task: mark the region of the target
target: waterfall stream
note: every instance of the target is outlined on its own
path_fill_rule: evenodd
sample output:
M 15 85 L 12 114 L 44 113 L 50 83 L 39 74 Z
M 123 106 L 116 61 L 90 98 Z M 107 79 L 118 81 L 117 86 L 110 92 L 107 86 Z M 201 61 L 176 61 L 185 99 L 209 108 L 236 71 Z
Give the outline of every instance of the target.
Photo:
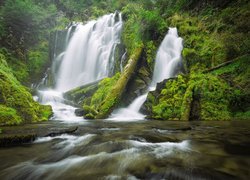
M 52 105 L 54 115 L 53 119 L 59 120 L 63 120 L 72 122 L 74 120 L 82 120 L 82 117 L 76 117 L 74 113 L 75 109 L 69 102 L 63 98 L 63 93 L 74 88 L 90 83 L 108 76 L 112 73 L 114 68 L 115 52 L 116 45 L 120 43 L 120 37 L 123 24 L 121 14 L 115 13 L 105 15 L 97 20 L 93 20 L 84 25 L 81 23 L 73 23 L 68 29 L 65 39 L 65 51 L 54 57 L 54 60 L 52 66 L 52 73 L 55 77 L 55 88 L 38 90 L 38 101 L 44 104 Z M 56 33 L 56 42 L 58 37 Z
M 169 30 L 161 44 L 157 52 L 155 64 L 152 81 L 146 93 L 138 97 L 126 108 L 121 108 L 114 111 L 111 115 L 109 119 L 112 120 L 137 120 L 144 119 L 145 115 L 141 114 L 139 111 L 141 107 L 146 100 L 149 91 L 152 91 L 156 89 L 156 84 L 166 79 L 176 76 L 179 73 L 181 64 L 181 54 L 183 47 L 182 43 L 182 39 L 178 35 L 177 29 L 175 28 L 169 28 Z

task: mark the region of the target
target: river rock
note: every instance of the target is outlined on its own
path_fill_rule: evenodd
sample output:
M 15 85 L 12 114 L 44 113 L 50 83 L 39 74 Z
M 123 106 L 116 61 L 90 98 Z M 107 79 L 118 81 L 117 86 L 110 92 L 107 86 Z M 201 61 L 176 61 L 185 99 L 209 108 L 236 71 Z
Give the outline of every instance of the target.
M 82 109 L 76 109 L 75 111 L 75 115 L 81 117 L 84 115 L 84 110 Z

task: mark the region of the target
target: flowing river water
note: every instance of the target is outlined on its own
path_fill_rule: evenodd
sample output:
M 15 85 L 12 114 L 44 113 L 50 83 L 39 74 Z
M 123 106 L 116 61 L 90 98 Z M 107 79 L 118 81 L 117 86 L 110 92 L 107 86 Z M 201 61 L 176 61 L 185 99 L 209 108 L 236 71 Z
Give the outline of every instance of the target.
M 25 144 L 21 146 L 0 148 L 0 175 L 1 179 L 106 179 L 224 179 L 248 179 L 250 175 L 249 169 L 250 165 L 250 123 L 246 121 L 214 122 L 203 122 L 163 121 L 149 120 L 129 122 L 122 122 L 103 120 L 82 121 L 84 122 L 68 124 L 58 121 L 49 121 L 48 123 L 52 128 L 77 126 L 78 130 L 71 134 L 63 134 L 58 136 L 37 138 L 33 143 Z

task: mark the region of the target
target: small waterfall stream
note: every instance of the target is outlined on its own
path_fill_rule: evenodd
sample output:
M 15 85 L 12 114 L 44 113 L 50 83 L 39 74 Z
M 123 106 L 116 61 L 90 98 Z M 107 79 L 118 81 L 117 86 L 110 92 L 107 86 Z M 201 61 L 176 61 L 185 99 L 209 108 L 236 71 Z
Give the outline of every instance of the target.
M 146 100 L 149 91 L 152 91 L 156 89 L 156 84 L 166 79 L 176 76 L 179 73 L 181 64 L 181 54 L 183 47 L 182 43 L 183 39 L 178 36 L 177 28 L 169 28 L 169 30 L 161 44 L 157 52 L 155 65 L 153 75 L 152 81 L 149 87 L 148 88 L 148 92 L 138 97 L 126 108 L 121 108 L 114 111 L 111 115 L 109 119 L 112 120 L 140 120 L 145 118 L 145 115 L 141 114 L 139 111 L 142 105 Z
M 105 15 L 97 20 L 91 21 L 84 25 L 81 23 L 73 23 L 68 29 L 65 39 L 66 47 L 65 51 L 54 57 L 52 68 L 52 73 L 55 77 L 55 88 L 38 90 L 38 101 L 44 104 L 52 105 L 54 115 L 53 119 L 73 122 L 73 120 L 82 120 L 82 117 L 76 117 L 74 113 L 75 109 L 69 102 L 63 98 L 63 93 L 76 87 L 90 83 L 108 76 L 113 72 L 114 66 L 114 59 L 116 45 L 120 43 L 120 37 L 123 24 L 121 14 L 116 12 L 111 14 Z M 56 33 L 56 43 L 58 37 Z

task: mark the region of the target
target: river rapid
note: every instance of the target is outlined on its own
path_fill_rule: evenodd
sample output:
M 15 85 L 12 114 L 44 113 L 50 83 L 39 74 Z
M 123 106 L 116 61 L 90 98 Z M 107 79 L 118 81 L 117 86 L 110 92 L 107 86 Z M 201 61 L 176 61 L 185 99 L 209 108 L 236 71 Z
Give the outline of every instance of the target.
M 77 131 L 71 134 L 63 134 L 51 137 L 40 137 L 31 143 L 13 147 L 0 148 L 0 179 L 81 179 L 249 179 L 250 175 L 249 169 L 250 165 L 250 122 L 246 121 L 214 122 L 194 122 L 145 120 L 132 122 L 103 120 L 83 120 L 82 122 L 70 123 L 66 123 L 59 121 L 49 121 L 55 127 L 69 127 L 78 126 Z M 43 126 L 43 124 L 37 126 Z

